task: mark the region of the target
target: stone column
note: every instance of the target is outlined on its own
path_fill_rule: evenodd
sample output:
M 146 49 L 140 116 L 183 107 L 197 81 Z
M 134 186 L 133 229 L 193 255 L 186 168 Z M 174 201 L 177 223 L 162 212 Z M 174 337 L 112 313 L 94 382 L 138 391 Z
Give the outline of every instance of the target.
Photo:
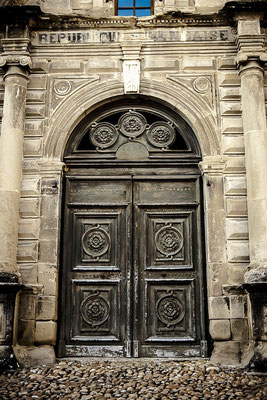
M 267 55 L 264 51 L 264 43 L 265 35 L 261 35 L 260 20 L 258 16 L 244 14 L 238 17 L 238 33 L 237 42 L 239 51 L 237 58 L 237 63 L 239 68 L 241 80 L 241 91 L 242 113 L 244 134 L 247 183 L 248 215 L 249 221 L 250 257 L 250 270 L 257 270 L 258 278 L 262 273 L 267 279 L 267 187 L 266 183 L 267 175 L 267 133 L 264 88 L 264 71 L 263 66 L 265 61 L 267 61 Z M 249 282 L 251 273 L 247 273 L 247 279 Z
M 265 35 L 261 34 L 260 15 L 244 14 L 238 16 L 238 33 L 237 42 L 239 51 L 237 59 L 241 80 L 241 95 L 243 126 L 244 132 L 247 185 L 248 216 L 249 228 L 250 263 L 249 268 L 245 275 L 245 287 L 250 294 L 253 330 L 255 332 L 264 331 L 264 310 L 267 305 L 262 300 L 262 295 L 267 289 L 267 174 L 267 133 L 264 88 L 264 64 L 267 60 L 267 55 L 264 51 L 264 43 Z M 254 359 L 257 358 L 257 363 L 266 363 L 267 343 L 254 334 Z M 261 306 L 254 300 L 258 298 L 261 303 Z M 258 318 L 261 313 L 262 318 Z
M 267 187 L 266 183 L 267 177 L 267 136 L 263 77 L 264 71 L 261 64 L 257 61 L 252 60 L 240 66 L 241 86 L 242 113 L 244 133 L 246 169 L 247 177 L 247 194 L 249 223 L 250 257 L 250 269 L 257 269 L 258 273 L 267 274 Z
M 0 56 L 0 67 L 4 67 L 5 73 L 4 77 L 5 87 L 4 102 L 1 135 L 0 140 L 0 241 L 0 315 L 1 326 L 0 327 L 0 365 L 9 365 L 13 357 L 11 348 L 12 342 L 13 313 L 14 309 L 15 294 L 20 289 L 16 255 L 17 255 L 19 208 L 20 192 L 22 172 L 23 147 L 25 114 L 28 73 L 27 68 L 30 63 L 30 59 L 28 51 L 29 39 L 23 38 L 17 39 L 3 39 L 2 44 L 4 51 Z
M 5 88 L 3 114 L 0 142 L 0 191 L 1 195 L 0 222 L 0 272 L 4 272 L 18 275 L 17 263 L 16 259 L 18 235 L 19 205 L 22 170 L 23 148 L 25 116 L 26 98 L 28 75 L 27 66 L 30 62 L 30 58 L 26 53 L 29 39 L 2 39 L 2 44 L 4 52 L 0 57 L 0 66 L 6 70 L 4 76 Z
M 253 275 L 257 272 L 258 278 L 262 274 L 267 278 L 267 187 L 266 183 L 267 177 L 267 134 L 265 104 L 264 89 L 264 71 L 263 66 L 265 61 L 267 61 L 267 55 L 264 51 L 264 43 L 265 35 L 261 35 L 260 24 L 260 20 L 255 16 L 251 16 L 241 15 L 238 20 L 238 35 L 237 42 L 239 50 L 237 58 L 237 63 L 239 68 L 241 80 L 241 92 L 242 112 L 245 147 L 245 153 L 247 180 L 247 192 L 249 227 L 250 253 L 250 270 L 254 270 Z M 251 273 L 246 273 L 247 279 L 249 282 Z

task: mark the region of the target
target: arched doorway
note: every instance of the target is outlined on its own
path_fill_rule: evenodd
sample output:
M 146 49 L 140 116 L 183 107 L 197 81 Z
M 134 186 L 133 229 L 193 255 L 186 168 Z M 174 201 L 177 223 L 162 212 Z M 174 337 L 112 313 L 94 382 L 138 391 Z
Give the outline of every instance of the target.
M 61 319 L 58 352 L 59 356 L 197 357 L 206 355 L 203 262 L 203 242 L 201 180 L 198 164 L 201 159 L 201 152 L 194 133 L 188 123 L 179 115 L 162 104 L 140 96 L 107 103 L 94 110 L 80 122 L 71 135 L 66 147 L 64 160 L 68 168 L 64 178 L 62 261 Z

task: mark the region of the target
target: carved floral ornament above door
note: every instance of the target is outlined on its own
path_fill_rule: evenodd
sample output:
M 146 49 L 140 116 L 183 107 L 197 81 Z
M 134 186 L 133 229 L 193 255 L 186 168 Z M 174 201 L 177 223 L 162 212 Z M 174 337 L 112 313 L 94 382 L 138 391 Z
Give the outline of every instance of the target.
M 91 143 L 96 146 L 97 151 L 113 146 L 118 142 L 137 139 L 144 143 L 147 148 L 153 147 L 160 148 L 163 150 L 168 149 L 175 139 L 175 130 L 173 124 L 170 122 L 159 121 L 152 124 L 151 125 L 147 124 L 146 118 L 141 114 L 130 109 L 129 111 L 121 116 L 118 122 L 118 125 L 113 125 L 107 122 L 98 123 L 94 123 L 89 133 Z M 146 135 L 142 134 L 146 131 Z
M 119 160 L 132 160 L 175 159 L 188 158 L 192 161 L 194 159 L 199 160 L 200 156 L 200 150 L 196 140 L 195 135 L 187 122 L 178 115 L 173 112 L 165 113 L 165 107 L 161 105 L 155 106 L 146 102 L 141 106 L 132 102 L 124 105 L 116 102 L 113 107 L 106 110 L 104 106 L 100 113 L 84 120 L 77 126 L 70 138 L 66 149 L 65 160 L 85 160 L 88 162 L 95 160 L 108 159 Z

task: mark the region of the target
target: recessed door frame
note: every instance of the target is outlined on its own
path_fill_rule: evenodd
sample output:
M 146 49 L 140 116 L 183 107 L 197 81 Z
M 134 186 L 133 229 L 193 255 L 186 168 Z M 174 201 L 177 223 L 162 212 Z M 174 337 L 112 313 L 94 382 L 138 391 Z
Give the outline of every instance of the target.
M 202 208 L 203 204 L 201 178 L 198 164 L 201 159 L 201 151 L 197 140 L 191 128 L 183 118 L 161 104 L 154 102 L 144 103 L 141 96 L 139 100 L 128 98 L 123 102 L 117 101 L 94 111 L 82 120 L 74 130 L 66 146 L 64 160 L 67 166 L 67 171 L 64 178 L 63 210 L 76 205 L 66 204 L 71 203 L 68 191 L 69 181 L 83 181 L 95 179 L 96 184 L 113 179 L 120 184 L 125 181 L 147 181 L 164 180 L 165 176 L 171 181 L 189 181 L 193 179 L 197 181 L 198 199 L 194 206 L 197 211 L 198 251 L 201 255 L 197 271 L 200 275 L 197 279 L 199 302 L 193 313 L 201 315 L 196 318 L 201 327 L 196 327 L 197 335 L 190 341 L 198 344 L 197 350 L 185 346 L 181 353 L 176 355 L 189 356 L 206 355 L 205 304 L 206 292 L 205 275 L 204 231 L 203 227 Z M 69 237 L 64 227 L 68 217 L 65 211 L 62 221 L 61 298 L 60 328 L 59 332 L 58 353 L 61 357 L 65 355 L 66 333 L 66 318 L 64 292 L 70 271 L 65 271 L 64 247 L 69 240 L 69 246 L 73 246 L 73 238 Z M 117 356 L 159 356 L 159 353 L 145 353 L 140 350 L 140 334 L 135 329 L 133 338 L 129 336 L 130 324 L 128 321 L 127 337 Z M 131 244 L 127 250 L 127 262 L 131 264 L 135 257 L 136 249 Z M 129 212 L 135 215 L 144 213 L 130 201 L 126 206 L 134 210 Z M 92 355 L 86 352 L 86 347 L 78 349 L 73 346 L 73 355 Z M 136 227 L 130 227 L 131 221 L 125 236 L 135 235 L 137 231 Z M 173 291 L 172 303 L 179 305 L 179 295 Z M 95 355 L 108 355 L 108 348 L 103 354 L 96 349 Z M 82 210 L 85 204 L 83 199 L 78 206 Z M 129 282 L 129 273 L 125 279 L 128 283 L 128 293 L 131 282 Z M 188 270 L 186 279 L 194 279 Z M 128 154 L 129 146 L 133 143 L 133 151 Z M 162 303 L 157 298 L 156 302 L 158 309 Z M 161 322 L 167 326 L 166 320 L 161 316 Z M 92 143 L 88 149 L 88 134 Z M 98 234 L 106 235 L 100 228 Z M 136 315 L 127 314 L 131 317 L 136 319 Z M 184 342 L 190 342 L 189 338 L 185 338 Z M 163 356 L 168 357 L 168 351 L 166 351 Z M 81 238 L 85 235 L 85 231 L 80 234 Z M 134 131 L 130 132 L 132 122 Z M 142 154 L 139 159 L 138 148 Z M 162 140 L 161 130 L 165 133 Z M 154 237 L 160 234 L 154 231 Z M 109 355 L 116 355 L 116 350 Z M 163 139 L 164 145 L 159 145 Z M 107 282 L 112 282 L 110 276 Z M 174 147 L 181 145 L 181 149 Z M 129 272 L 132 267 L 128 265 Z M 192 225 L 192 230 L 197 227 Z M 137 271 L 137 265 L 133 268 Z M 163 268 L 162 274 L 166 274 Z M 87 231 L 91 229 L 89 225 Z M 75 276 L 71 278 L 75 281 Z M 93 295 L 89 294 L 90 299 Z
M 206 355 L 205 326 L 204 318 L 205 308 L 204 304 L 205 299 L 201 292 L 202 292 L 204 283 L 204 275 L 201 279 L 201 287 L 199 287 L 199 296 L 203 298 L 202 302 L 198 307 L 201 314 L 201 329 L 197 336 L 198 348 L 200 350 L 196 350 L 192 344 L 188 347 L 188 343 L 182 348 L 181 343 L 179 344 L 182 349 L 180 353 L 176 351 L 176 356 L 195 356 Z M 146 181 L 164 178 L 163 173 L 161 169 L 161 175 L 151 175 L 145 176 L 144 172 L 151 174 L 152 170 L 151 167 L 147 170 L 139 166 L 134 173 L 138 173 L 134 177 L 129 175 L 128 177 L 121 175 L 122 172 L 120 168 L 114 169 L 111 170 L 113 176 L 110 175 L 106 177 L 100 174 L 97 178 L 100 181 L 115 179 L 119 182 L 130 180 L 137 181 Z M 140 342 L 134 339 L 139 335 L 136 331 L 132 333 L 134 334 L 133 341 L 129 340 L 131 328 L 128 322 L 127 333 L 127 340 L 125 340 L 124 349 L 118 356 L 140 356 Z M 103 353 L 99 352 L 99 348 L 96 348 L 96 353 L 91 353 L 86 350 L 86 346 L 82 346 L 79 351 L 74 349 L 72 353 L 67 353 L 69 355 L 92 355 L 116 356 L 116 352 L 105 350 Z M 189 180 L 197 176 L 192 173 L 192 171 L 196 172 L 197 168 L 188 167 L 188 175 L 179 174 L 179 168 L 177 169 L 178 175 L 171 175 L 170 179 L 174 181 L 184 179 Z M 59 355 L 63 356 L 66 354 L 64 347 L 65 344 L 64 321 L 61 317 L 61 323 L 59 347 Z M 82 180 L 87 178 L 89 170 L 85 169 L 82 174 L 76 171 L 72 176 L 68 172 L 68 177 L 75 180 Z M 128 275 L 127 280 L 128 292 L 132 290 Z M 157 352 L 158 355 L 167 357 L 168 351 L 164 352 Z M 61 307 L 63 311 L 65 307 L 63 297 L 61 298 Z M 137 318 L 130 312 L 128 315 L 128 321 L 132 318 Z M 167 169 L 165 171 L 165 175 L 167 172 L 174 174 L 174 170 L 172 167 L 171 171 Z M 63 280 L 66 279 L 66 274 L 62 273 Z M 201 274 L 204 274 L 203 266 L 201 266 Z M 128 259 L 130 260 L 132 256 L 128 253 Z M 201 204 L 198 207 L 198 212 L 200 212 Z M 174 356 L 174 353 L 169 352 L 170 356 Z M 114 171 L 118 173 L 118 176 L 114 175 Z M 202 244 L 199 243 L 201 250 L 202 252 Z M 200 180 L 199 174 L 196 179 Z M 186 169 L 182 169 L 184 174 Z M 130 168 L 132 174 L 133 170 L 134 169 Z M 146 354 L 147 357 L 152 355 Z M 155 173 L 154 168 L 152 173 Z M 201 200 L 201 193 L 199 193 L 200 197 Z M 151 356 L 156 356 L 155 353 Z M 131 270 L 130 266 L 127 267 Z M 90 179 L 93 179 L 91 175 Z M 129 252 L 132 250 L 128 249 Z M 199 217 L 201 221 L 200 214 Z

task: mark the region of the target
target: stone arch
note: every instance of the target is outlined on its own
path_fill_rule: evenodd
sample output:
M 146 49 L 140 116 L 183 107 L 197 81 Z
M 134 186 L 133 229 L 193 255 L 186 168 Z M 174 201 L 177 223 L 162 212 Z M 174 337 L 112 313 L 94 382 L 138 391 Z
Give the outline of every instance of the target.
M 112 248 L 112 243 L 122 243 L 123 245 L 117 247 L 123 248 L 127 255 L 125 256 L 126 264 L 131 264 L 134 272 L 134 266 L 138 263 L 141 272 L 141 262 L 139 256 L 135 251 L 141 243 L 147 243 L 148 239 L 142 240 L 142 232 L 136 240 L 137 235 L 136 232 L 132 227 L 143 224 L 148 224 L 149 229 L 156 229 L 156 223 L 152 222 L 144 216 L 144 221 L 136 217 L 139 213 L 124 212 L 118 211 L 119 201 L 121 201 L 121 192 L 130 197 L 125 197 L 126 201 L 130 201 L 131 205 L 129 209 L 136 206 L 134 198 L 137 188 L 140 183 L 135 184 L 140 179 L 144 178 L 144 172 L 150 174 L 151 181 L 147 185 L 152 188 L 153 196 L 157 197 L 159 193 L 163 194 L 166 190 L 167 195 L 163 199 L 163 204 L 160 204 L 162 197 L 155 201 L 155 212 L 156 218 L 162 218 L 162 221 L 168 221 L 171 229 L 172 224 L 178 223 L 174 216 L 176 204 L 172 202 L 172 197 L 169 197 L 171 192 L 178 199 L 178 193 L 183 193 L 181 198 L 185 202 L 189 199 L 188 204 L 182 207 L 187 207 L 187 211 L 183 208 L 179 215 L 185 219 L 181 225 L 188 226 L 183 237 L 182 242 L 187 240 L 187 248 L 194 249 L 194 254 L 192 260 L 199 259 L 196 269 L 197 271 L 197 279 L 201 281 L 198 285 L 198 288 L 202 287 L 202 283 L 204 272 L 202 240 L 200 237 L 202 230 L 202 223 L 201 215 L 203 200 L 201 186 L 202 182 L 197 165 L 200 158 L 206 155 L 217 153 L 219 149 L 215 133 L 215 121 L 213 120 L 208 108 L 200 98 L 198 102 L 196 97 L 188 90 L 182 86 L 177 91 L 177 87 L 173 88 L 168 81 L 165 85 L 158 82 L 142 80 L 140 95 L 124 96 L 122 83 L 118 81 L 110 82 L 106 84 L 102 83 L 98 83 L 93 86 L 88 85 L 82 88 L 64 100 L 62 104 L 55 111 L 51 118 L 51 127 L 45 145 L 45 154 L 50 162 L 51 159 L 64 160 L 69 168 L 69 173 L 64 176 L 62 196 L 62 220 L 64 224 L 62 228 L 62 244 L 62 262 L 60 267 L 62 280 L 61 293 L 62 299 L 65 299 L 62 304 L 61 314 L 65 313 L 63 304 L 69 304 L 71 289 L 68 271 L 73 270 L 71 263 L 74 248 L 67 245 L 67 243 L 83 243 L 83 239 L 85 234 L 90 231 L 100 235 L 103 240 L 107 237 L 106 233 L 110 234 L 106 240 L 111 253 L 115 253 L 114 247 Z M 148 157 L 145 154 L 143 165 L 141 160 L 136 169 L 130 165 L 131 170 L 130 174 L 136 171 L 136 182 L 133 176 L 128 181 L 121 177 L 121 173 L 128 175 L 128 157 L 125 165 L 123 158 L 117 157 L 116 161 L 122 161 L 121 165 L 116 165 L 117 169 L 109 177 L 105 176 L 107 169 L 110 171 L 110 167 L 103 156 L 103 160 L 104 170 L 100 168 L 97 172 L 98 177 L 94 176 L 97 166 L 94 160 L 92 164 L 93 168 L 82 168 L 73 174 L 74 169 L 68 159 L 68 146 L 72 143 L 79 143 L 79 131 L 83 135 L 83 123 L 85 127 L 90 118 L 97 120 L 98 113 L 105 115 L 106 109 L 114 107 L 117 113 L 117 105 L 125 98 L 131 100 L 138 99 L 135 104 L 139 104 L 139 99 L 143 101 L 151 101 L 151 110 L 154 106 L 155 114 L 159 108 L 163 115 L 165 110 L 171 117 L 175 112 L 182 117 L 177 119 L 185 119 L 192 129 L 188 129 L 195 141 L 197 150 L 192 154 L 196 155 L 191 164 L 185 162 L 180 170 L 167 164 L 165 169 L 165 158 L 160 165 L 158 158 L 154 163 L 156 169 L 159 164 L 161 168 L 157 169 L 157 175 L 152 177 L 151 172 L 154 173 L 154 169 L 150 164 L 148 169 L 145 163 Z M 197 334 L 197 351 L 201 352 L 201 341 L 205 336 L 204 319 L 205 295 L 204 291 L 197 290 L 197 293 L 193 295 L 192 304 L 197 303 L 196 321 L 192 315 L 192 321 L 189 325 L 202 327 Z M 67 346 L 72 346 L 69 327 L 63 320 L 60 330 L 59 336 L 62 347 L 59 348 L 58 356 L 69 355 Z M 118 344 L 116 352 L 116 356 L 123 355 L 125 351 L 132 355 L 129 345 L 127 349 L 124 344 L 129 343 L 132 338 L 132 324 L 127 320 L 126 322 L 129 341 L 125 341 L 123 336 L 126 331 L 121 332 L 122 341 L 122 345 Z M 134 312 L 139 312 L 134 309 L 132 291 L 123 286 L 122 296 L 127 299 L 128 305 Z M 81 304 L 76 295 L 79 292 L 74 289 L 75 293 L 74 295 L 76 300 L 71 304 L 75 309 L 71 315 L 78 315 L 84 304 L 85 298 Z M 106 355 L 102 342 L 94 342 L 94 348 L 101 349 L 92 354 L 93 346 L 90 347 L 90 343 L 86 345 L 91 355 L 100 353 Z M 85 196 L 88 205 L 78 209 L 77 215 L 82 212 L 83 216 L 77 219 L 75 215 L 76 211 L 75 204 L 82 204 L 84 197 L 78 196 Z M 122 223 L 116 229 L 111 225 L 106 232 L 106 224 L 114 224 L 117 217 L 113 217 L 117 212 Z M 102 202 L 103 192 L 105 192 L 105 197 L 108 201 L 108 209 L 103 209 L 103 203 L 98 210 L 98 203 Z M 78 356 L 84 354 L 79 352 L 83 348 L 79 345 L 84 342 L 75 341 L 75 354 Z M 157 240 L 158 231 L 150 231 L 150 242 L 155 244 Z M 72 320 L 73 327 L 72 332 L 77 328 L 75 335 L 80 336 L 80 325 L 76 321 Z M 126 282 L 124 272 L 126 269 L 119 266 L 115 271 L 122 271 L 119 278 L 121 282 Z M 139 293 L 144 293 L 144 287 L 137 282 L 135 287 Z M 118 294 L 119 309 L 123 309 L 125 302 Z M 197 239 L 188 232 L 193 232 L 193 226 L 198 227 Z M 173 169 L 179 176 L 168 177 Z M 187 192 L 196 194 L 193 201 L 190 195 L 187 199 Z M 112 342 L 109 347 L 108 352 L 112 352 L 115 349 Z M 191 215 L 194 220 L 192 229 L 188 227 L 191 222 Z M 108 310 L 112 310 L 112 303 L 110 302 L 105 310 Z M 71 197 L 70 193 L 77 193 L 78 198 Z M 182 177 L 181 171 L 186 171 L 187 177 Z M 179 236 L 179 231 L 174 226 L 173 231 Z M 156 350 L 156 345 L 151 344 L 152 351 Z M 71 201 L 74 206 L 70 211 L 69 205 Z M 131 259 L 126 259 L 129 254 L 134 254 Z M 145 350 L 143 346 L 144 353 L 140 353 L 140 356 L 146 356 Z M 69 235 L 75 235 L 77 239 L 73 240 Z M 111 192 L 115 195 L 114 205 L 113 202 Z M 117 325 L 115 322 L 113 326 L 121 326 L 118 319 Z M 128 226 L 127 231 L 123 231 L 123 226 Z M 171 352 L 168 350 L 165 354 L 169 357 Z M 118 259 L 124 260 L 124 256 L 120 255 Z M 166 209 L 169 201 L 171 203 L 170 208 Z M 138 322 L 142 318 L 141 314 L 138 315 Z M 142 185 L 143 194 L 147 192 Z M 74 218 L 78 225 L 72 224 Z M 159 217 L 159 213 L 165 214 L 165 216 Z M 178 180 L 184 179 L 183 184 Z M 146 248 L 153 248 L 152 244 Z M 87 287 L 90 289 L 90 280 Z M 75 187 L 69 182 L 74 182 Z M 140 253 L 145 254 L 145 249 Z M 86 292 L 87 289 L 79 288 Z M 86 226 L 89 227 L 89 231 L 86 230 Z M 112 240 L 112 232 L 115 235 Z M 77 166 L 82 158 L 81 151 L 81 158 L 78 162 Z M 107 223 L 103 222 L 106 217 Z M 189 249 L 187 255 L 189 260 Z M 174 348 L 171 350 L 176 354 Z M 116 262 L 112 260 L 114 266 Z M 132 280 L 134 275 L 130 275 Z M 143 299 L 139 302 L 143 304 Z M 111 314 L 107 311 L 107 316 Z M 74 175 L 78 172 L 79 176 Z M 91 222 L 92 226 L 93 231 L 91 231 Z M 186 289 L 188 292 L 192 289 Z M 87 296 L 85 293 L 81 296 Z M 148 107 L 147 114 L 150 110 Z M 122 188 L 122 192 L 118 188 Z M 147 231 L 146 227 L 143 231 Z M 182 303 L 181 307 L 185 307 Z M 140 204 L 140 211 L 142 207 Z
M 90 87 L 90 84 L 83 87 L 75 92 L 65 99 L 52 116 L 49 122 L 49 127 L 44 144 L 44 155 L 47 159 L 62 160 L 65 147 L 69 137 L 75 126 L 90 112 L 101 105 L 101 103 L 106 103 L 124 95 L 123 86 L 122 82 L 118 81 L 111 81 L 109 82 L 102 82 Z M 199 142 L 202 154 L 202 156 L 215 155 L 220 154 L 220 147 L 216 133 L 216 121 L 210 109 L 205 103 L 200 96 L 182 85 L 175 86 L 167 82 L 163 83 L 155 81 L 142 80 L 140 94 L 153 98 L 163 103 L 181 115 L 189 124 L 193 130 Z

